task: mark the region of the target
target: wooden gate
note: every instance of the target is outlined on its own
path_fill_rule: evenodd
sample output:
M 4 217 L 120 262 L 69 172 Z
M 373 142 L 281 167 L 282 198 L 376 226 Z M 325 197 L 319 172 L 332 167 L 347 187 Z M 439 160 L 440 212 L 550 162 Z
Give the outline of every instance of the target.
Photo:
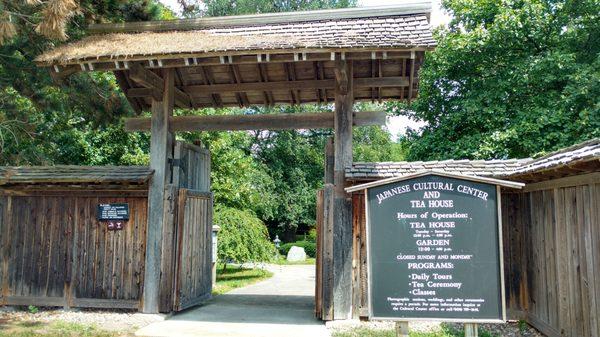
M 333 221 L 333 190 L 334 186 L 331 184 L 325 184 L 324 188 L 318 191 L 317 196 L 317 247 L 315 301 L 315 313 L 316 317 L 324 320 L 333 320 Z
M 174 310 L 179 311 L 198 304 L 210 298 L 212 287 L 212 207 L 213 200 L 211 192 L 205 192 L 187 189 L 179 189 L 179 212 L 177 245 L 177 255 Z
M 174 158 L 173 183 L 178 186 L 177 205 L 177 222 L 175 241 L 175 270 L 173 310 L 180 311 L 200 303 L 210 298 L 212 290 L 212 226 L 213 196 L 210 190 L 210 152 L 200 146 L 179 142 L 175 146 Z

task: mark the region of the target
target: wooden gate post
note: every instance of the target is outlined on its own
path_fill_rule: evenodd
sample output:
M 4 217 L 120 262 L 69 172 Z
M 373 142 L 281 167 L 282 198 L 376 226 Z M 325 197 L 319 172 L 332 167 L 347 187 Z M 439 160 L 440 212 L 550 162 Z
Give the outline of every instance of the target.
M 163 230 L 164 197 L 166 184 L 171 181 L 171 171 L 169 161 L 172 157 L 173 147 L 173 135 L 169 130 L 169 117 L 173 115 L 174 101 L 174 69 L 163 69 L 162 100 L 152 99 L 150 162 L 150 166 L 154 173 L 149 185 L 148 202 L 148 222 L 146 236 L 146 250 L 143 295 L 143 313 L 159 313 L 159 292 L 160 282 L 162 239 L 161 234 Z M 148 77 L 154 77 L 149 70 L 145 70 Z
M 465 337 L 478 337 L 478 324 L 474 323 L 465 323 L 464 326 L 464 332 Z
M 352 204 L 345 191 L 345 167 L 352 165 L 352 136 L 353 114 L 353 75 L 351 61 L 342 60 L 341 55 L 337 54 L 335 73 L 336 82 L 335 89 L 335 108 L 334 129 L 335 133 L 334 150 L 334 210 L 333 217 L 334 221 L 333 230 L 333 274 L 334 278 L 333 291 L 334 319 L 351 319 L 352 307 Z

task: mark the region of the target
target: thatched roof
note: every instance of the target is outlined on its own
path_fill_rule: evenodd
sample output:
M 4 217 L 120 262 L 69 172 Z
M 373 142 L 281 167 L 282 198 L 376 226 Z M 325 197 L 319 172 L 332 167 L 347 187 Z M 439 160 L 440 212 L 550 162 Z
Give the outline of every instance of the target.
M 93 25 L 90 30 L 91 35 L 79 41 L 60 46 L 39 56 L 36 60 L 40 65 L 51 67 L 51 75 L 59 81 L 78 71 L 113 71 L 120 86 L 134 109 L 138 112 L 148 109 L 158 92 L 155 84 L 161 82 L 163 73 L 174 68 L 175 106 L 186 109 L 193 108 L 239 106 L 272 106 L 280 104 L 329 104 L 335 100 L 335 68 L 338 61 L 349 62 L 354 80 L 353 93 L 355 101 L 413 100 L 418 96 L 419 71 L 427 51 L 433 49 L 435 45 L 429 25 L 430 1 L 415 0 L 404 5 L 237 16 L 164 21 Z
M 112 33 L 90 36 L 80 41 L 58 47 L 39 56 L 36 61 L 45 64 L 64 64 L 79 63 L 91 60 L 132 60 L 151 56 L 178 55 L 190 55 L 208 53 L 252 51 L 312 50 L 317 49 L 347 50 L 358 49 L 400 49 L 427 50 L 435 46 L 428 19 L 428 12 L 400 11 L 396 8 L 377 9 L 369 10 L 369 8 L 289 13 L 277 14 L 284 19 L 277 20 L 273 14 L 267 14 L 238 17 L 236 21 L 229 17 L 222 18 L 228 25 L 222 23 L 217 27 L 211 27 L 219 22 L 219 18 L 199 19 L 192 21 L 156 22 L 143 24 L 132 24 L 140 31 L 128 32 L 135 29 L 127 25 L 107 26 L 103 29 L 96 28 L 96 31 L 107 31 Z M 123 34 L 114 31 L 129 31 Z

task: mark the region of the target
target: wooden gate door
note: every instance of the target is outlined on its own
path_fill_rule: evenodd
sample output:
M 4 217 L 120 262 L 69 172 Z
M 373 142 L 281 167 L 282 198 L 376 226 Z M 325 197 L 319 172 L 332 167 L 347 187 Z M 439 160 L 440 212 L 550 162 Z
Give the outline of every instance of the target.
M 333 184 L 325 184 L 324 188 L 318 191 L 317 196 L 317 250 L 315 300 L 315 313 L 316 317 L 324 320 L 333 320 L 333 210 Z
M 175 156 L 173 183 L 179 186 L 177 218 L 176 251 L 174 310 L 180 311 L 200 303 L 210 298 L 212 290 L 212 226 L 213 196 L 210 190 L 210 152 L 200 146 L 179 142 L 175 146 Z

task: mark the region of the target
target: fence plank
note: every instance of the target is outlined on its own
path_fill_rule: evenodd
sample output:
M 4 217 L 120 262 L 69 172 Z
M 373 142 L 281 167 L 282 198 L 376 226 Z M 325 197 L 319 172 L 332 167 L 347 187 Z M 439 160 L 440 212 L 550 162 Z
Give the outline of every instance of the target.
M 600 192 L 600 184 L 591 184 L 585 180 L 585 184 L 561 186 L 551 189 L 547 188 L 503 195 L 507 211 L 503 215 L 504 228 L 508 234 L 506 241 L 510 248 L 507 254 L 511 282 L 506 282 L 509 289 L 509 308 L 523 311 L 527 320 L 541 331 L 550 336 L 571 336 L 594 337 L 599 335 L 600 287 L 598 272 L 600 268 L 600 235 L 599 222 L 600 204 L 597 199 Z
M 159 312 L 169 312 L 172 310 L 176 252 L 174 248 L 176 237 L 176 229 L 175 231 L 179 195 L 179 188 L 174 185 L 168 185 L 165 187 L 164 200 L 164 209 L 163 220 L 160 271 L 161 275 L 160 279 L 159 300 Z
M 316 249 L 316 261 L 315 266 L 316 270 L 315 289 L 315 317 L 321 320 L 322 316 L 322 262 L 323 262 L 322 258 L 323 242 L 322 243 L 323 236 L 322 232 L 323 228 L 323 189 L 317 190 L 316 204 L 316 225 L 315 227 L 317 232 Z
M 333 305 L 334 307 L 333 298 L 333 224 L 333 208 L 334 188 L 334 184 L 325 184 L 323 191 L 323 226 L 323 249 L 322 253 L 323 263 L 323 292 L 322 296 L 323 308 L 323 320 L 333 320 Z

